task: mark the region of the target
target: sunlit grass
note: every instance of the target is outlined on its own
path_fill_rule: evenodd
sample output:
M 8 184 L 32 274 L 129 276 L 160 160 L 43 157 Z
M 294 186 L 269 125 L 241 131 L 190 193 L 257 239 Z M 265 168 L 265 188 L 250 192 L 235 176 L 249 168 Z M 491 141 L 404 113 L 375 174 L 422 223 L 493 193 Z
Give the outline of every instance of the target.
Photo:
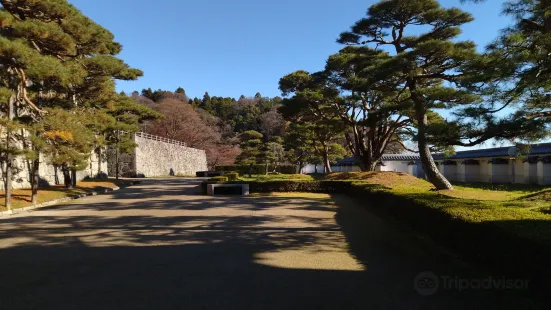
M 297 174 L 270 174 L 266 175 L 253 175 L 250 177 L 247 175 L 239 175 L 240 180 L 245 181 L 263 182 L 278 181 L 312 181 L 315 179 L 311 175 Z
M 83 194 L 96 190 L 108 188 L 114 188 L 125 183 L 121 180 L 119 181 L 112 179 L 107 179 L 105 180 L 89 180 L 77 182 L 77 187 L 71 189 L 67 189 L 61 185 L 57 185 L 39 189 L 38 198 L 38 204 L 76 195 Z M 31 189 L 15 189 L 12 194 L 12 208 L 15 209 L 31 206 Z M 5 211 L 5 191 L 0 191 L 0 210 Z
M 321 199 L 325 200 L 330 198 L 330 194 L 318 193 L 317 193 L 295 192 L 275 192 L 271 193 L 254 193 L 249 196 L 252 197 L 265 197 L 290 198 L 300 198 L 317 199 Z

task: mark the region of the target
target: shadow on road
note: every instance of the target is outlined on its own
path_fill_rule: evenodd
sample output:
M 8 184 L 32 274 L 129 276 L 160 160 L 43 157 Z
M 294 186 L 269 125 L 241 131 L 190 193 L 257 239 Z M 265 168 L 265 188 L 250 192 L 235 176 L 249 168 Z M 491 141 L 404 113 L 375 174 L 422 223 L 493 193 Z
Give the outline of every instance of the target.
M 197 182 L 174 180 L 160 180 L 124 190 L 90 204 L 75 204 L 48 208 L 44 214 L 37 212 L 30 216 L 0 220 L 0 308 L 7 309 L 427 309 L 501 308 L 514 304 L 508 293 L 443 291 L 428 297 L 421 296 L 413 289 L 413 279 L 420 271 L 431 270 L 438 274 L 457 275 L 463 271 L 445 258 L 420 245 L 416 238 L 398 231 L 342 195 L 329 198 L 265 197 L 242 198 L 194 196 Z M 332 256 L 342 248 L 357 262 L 357 266 L 340 260 L 340 256 Z M 277 258 L 272 262 L 264 260 L 271 255 Z M 135 215 L 146 210 L 151 215 Z M 316 261 L 320 254 L 325 261 Z

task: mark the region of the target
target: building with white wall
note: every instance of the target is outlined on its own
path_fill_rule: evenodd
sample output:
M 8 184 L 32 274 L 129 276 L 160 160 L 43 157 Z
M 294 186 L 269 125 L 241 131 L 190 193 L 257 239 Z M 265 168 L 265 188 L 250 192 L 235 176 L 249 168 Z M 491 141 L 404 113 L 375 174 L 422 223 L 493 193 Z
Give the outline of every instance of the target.
M 461 151 L 451 156 L 446 156 L 438 153 L 433 156 L 440 172 L 452 182 L 474 182 L 502 184 L 506 183 L 551 185 L 551 143 L 533 144 L 528 150 L 515 157 L 509 155 L 510 147 L 502 147 L 477 150 Z M 425 175 L 418 154 L 386 154 L 382 158 L 377 168 L 378 171 L 390 171 L 407 173 L 421 178 Z M 361 171 L 355 158 L 350 157 L 340 161 L 332 166 L 333 172 L 344 172 Z M 318 165 L 318 172 L 323 172 L 323 166 Z M 308 169 L 305 173 L 311 173 Z

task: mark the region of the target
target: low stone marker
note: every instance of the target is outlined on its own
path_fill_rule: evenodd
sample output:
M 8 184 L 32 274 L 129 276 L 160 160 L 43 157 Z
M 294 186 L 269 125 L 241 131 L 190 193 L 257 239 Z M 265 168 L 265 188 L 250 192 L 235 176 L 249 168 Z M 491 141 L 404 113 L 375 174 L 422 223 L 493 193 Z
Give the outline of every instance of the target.
M 245 196 L 249 195 L 249 184 L 207 184 L 207 194 L 211 196 L 215 196 L 215 190 L 216 188 L 223 189 L 238 189 L 240 190 L 239 195 Z M 224 190 L 225 194 L 230 194 L 229 191 L 225 191 Z

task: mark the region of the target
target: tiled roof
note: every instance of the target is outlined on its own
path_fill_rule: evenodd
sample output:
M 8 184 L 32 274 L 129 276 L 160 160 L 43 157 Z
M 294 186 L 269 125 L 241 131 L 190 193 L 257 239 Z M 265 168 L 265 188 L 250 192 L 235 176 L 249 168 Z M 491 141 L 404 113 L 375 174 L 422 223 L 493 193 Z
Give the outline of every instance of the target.
M 420 156 L 417 154 L 384 154 L 382 157 L 382 161 L 416 161 L 420 160 Z
M 473 150 L 456 152 L 456 154 L 450 157 L 446 157 L 442 154 L 433 154 L 434 159 L 438 160 L 447 159 L 461 159 L 472 158 L 495 157 L 509 157 L 508 151 L 512 146 L 507 147 L 491 148 L 489 149 Z M 527 152 L 521 152 L 523 156 L 547 154 L 551 154 L 551 143 L 543 143 L 539 144 L 533 144 Z
M 434 160 L 455 159 L 467 159 L 493 157 L 509 157 L 508 151 L 512 146 L 493 148 L 486 149 L 463 151 L 456 152 L 455 155 L 447 157 L 442 154 L 433 154 Z M 521 152 L 521 156 L 530 156 L 547 154 L 551 154 L 551 143 L 543 143 L 531 145 L 529 151 Z M 420 159 L 419 154 L 384 154 L 381 160 L 383 161 L 419 161 Z M 357 160 L 353 157 L 349 157 L 339 161 L 338 161 L 336 165 L 357 165 Z
M 382 157 L 381 161 L 419 161 L 420 159 L 419 155 L 417 154 L 384 154 Z M 341 166 L 350 165 L 356 165 L 358 164 L 356 158 L 352 157 L 348 157 L 344 159 L 337 162 L 336 165 L 338 166 L 343 165 Z

